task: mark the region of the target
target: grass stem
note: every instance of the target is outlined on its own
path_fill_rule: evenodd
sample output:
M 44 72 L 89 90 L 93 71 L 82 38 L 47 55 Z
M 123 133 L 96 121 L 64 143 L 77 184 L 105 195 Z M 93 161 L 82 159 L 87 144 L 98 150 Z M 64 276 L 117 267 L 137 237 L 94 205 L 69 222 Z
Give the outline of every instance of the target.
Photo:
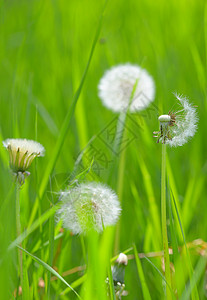
M 165 277 L 166 281 L 169 285 L 171 287 L 170 265 L 169 251 L 168 244 L 167 228 L 166 215 L 166 144 L 162 144 L 162 157 L 161 176 L 161 208 L 162 228 L 162 235 L 164 252 L 165 272 Z M 166 299 L 171 299 L 171 292 L 168 286 L 166 286 Z

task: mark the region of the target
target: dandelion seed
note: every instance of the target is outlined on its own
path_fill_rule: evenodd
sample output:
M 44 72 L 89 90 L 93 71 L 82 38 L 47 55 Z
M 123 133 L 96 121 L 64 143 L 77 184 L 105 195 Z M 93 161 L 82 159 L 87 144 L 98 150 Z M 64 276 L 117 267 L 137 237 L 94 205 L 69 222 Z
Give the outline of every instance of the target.
M 198 119 L 197 115 L 196 108 L 190 104 L 187 98 L 180 96 L 176 94 L 175 96 L 180 103 L 181 107 L 178 111 L 172 112 L 174 111 L 169 111 L 168 115 L 163 115 L 159 116 L 158 120 L 160 121 L 160 131 L 154 133 L 154 137 L 158 137 L 157 142 L 162 141 L 160 142 L 168 144 L 172 147 L 182 146 L 184 144 L 188 141 L 190 137 L 194 136 L 195 132 L 196 132 Z
M 45 150 L 43 146 L 39 143 L 35 141 L 31 140 L 23 139 L 5 139 L 7 140 L 3 141 L 3 146 L 7 149 L 9 153 L 10 163 L 10 167 L 17 180 L 20 184 L 21 186 L 24 182 L 26 177 L 30 175 L 31 174 L 27 171 L 35 157 L 42 156 L 44 155 Z
M 136 65 L 132 65 L 128 63 L 129 64 L 119 65 L 111 68 L 110 70 L 106 71 L 104 75 L 101 79 L 98 86 L 99 96 L 102 101 L 103 105 L 115 112 L 120 112 L 124 111 L 129 108 L 129 110 L 131 113 L 145 109 L 154 99 L 155 95 L 155 86 L 153 78 L 149 75 L 147 71 Z M 136 88 L 134 92 L 133 97 L 130 102 L 131 95 L 134 88 Z
M 58 221 L 61 220 L 63 221 L 63 227 L 69 229 L 75 234 L 84 233 L 93 228 L 99 232 L 100 232 L 104 229 L 102 228 L 110 225 L 114 225 L 117 221 L 120 214 L 121 210 L 117 195 L 113 192 L 110 188 L 103 184 L 94 182 L 88 183 L 82 183 L 76 187 L 67 190 L 63 192 L 61 192 L 60 197 L 62 203 L 61 208 L 57 211 L 56 216 Z

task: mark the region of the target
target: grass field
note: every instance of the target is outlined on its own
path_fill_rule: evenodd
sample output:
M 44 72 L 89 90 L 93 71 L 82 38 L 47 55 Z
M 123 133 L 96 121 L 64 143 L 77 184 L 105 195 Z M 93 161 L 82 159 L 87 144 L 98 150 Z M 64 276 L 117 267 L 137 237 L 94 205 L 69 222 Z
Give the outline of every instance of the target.
M 0 142 L 8 138 L 23 138 L 37 140 L 46 148 L 45 156 L 37 159 L 32 163 L 29 176 L 20 190 L 16 192 L 9 168 L 9 158 L 6 148 L 0 147 L 0 192 L 0 299 L 69 299 L 100 300 L 108 299 L 105 280 L 111 274 L 110 268 L 120 252 L 126 252 L 129 260 L 125 272 L 125 289 L 129 294 L 122 299 L 158 299 L 207 299 L 206 251 L 207 245 L 207 220 L 206 215 L 207 187 L 206 183 L 207 167 L 207 100 L 207 3 L 203 0 L 198 1 L 188 0 L 178 1 L 172 0 L 108 1 L 105 8 L 105 1 L 83 0 L 70 1 L 66 0 L 17 0 L 1 1 L 0 8 Z M 59 192 L 74 181 L 78 182 L 97 181 L 108 184 L 118 195 L 123 210 L 116 226 L 106 228 L 102 234 L 92 232 L 88 235 L 74 235 L 69 231 L 62 229 L 62 224 L 55 221 L 55 213 L 58 204 Z M 98 96 L 98 84 L 105 71 L 115 65 L 128 62 L 139 65 L 147 70 L 155 80 L 156 94 L 154 102 L 145 110 L 127 116 L 124 126 L 124 138 L 118 148 L 114 149 L 114 138 L 119 116 L 103 106 Z M 186 95 L 197 108 L 199 118 L 198 129 L 194 137 L 182 147 L 173 148 L 167 147 L 166 176 L 167 221 L 168 243 L 170 250 L 170 282 L 166 282 L 163 259 L 163 244 L 161 226 L 161 173 L 162 145 L 153 138 L 153 130 L 159 130 L 158 116 L 169 111 L 176 102 L 173 92 Z M 21 234 L 16 240 L 16 205 L 19 196 L 20 205 Z M 115 299 L 113 285 L 109 284 L 110 299 Z M 22 257 L 22 273 L 18 260 L 18 250 Z

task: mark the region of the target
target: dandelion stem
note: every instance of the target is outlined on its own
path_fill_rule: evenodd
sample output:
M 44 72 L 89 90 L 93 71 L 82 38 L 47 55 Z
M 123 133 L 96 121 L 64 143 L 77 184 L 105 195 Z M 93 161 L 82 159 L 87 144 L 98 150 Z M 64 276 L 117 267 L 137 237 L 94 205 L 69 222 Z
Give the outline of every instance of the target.
M 171 299 L 171 292 L 170 290 L 171 286 L 170 267 L 169 249 L 168 246 L 167 226 L 166 217 L 166 144 L 162 144 L 162 160 L 161 179 L 161 208 L 162 228 L 162 235 L 164 252 L 165 272 L 165 276 L 166 282 L 170 285 L 168 286 L 170 287 L 166 286 L 166 299 Z
M 86 250 L 85 243 L 83 235 L 80 235 L 81 246 L 82 248 L 83 256 L 85 265 L 87 266 L 87 259 Z
M 17 236 L 18 238 L 21 234 L 21 229 L 20 212 L 20 188 L 18 184 L 16 184 L 16 230 Z M 18 249 L 18 256 L 19 270 L 20 274 L 21 284 L 22 285 L 23 276 L 22 259 L 22 253 L 20 249 Z M 21 244 L 20 245 L 21 247 Z
M 125 168 L 126 150 L 127 149 L 123 149 L 123 150 L 120 155 L 120 161 L 118 173 L 118 178 L 117 191 L 120 203 L 122 203 L 123 197 L 123 189 L 124 179 L 125 173 L 124 175 L 125 169 Z M 117 224 L 116 231 L 115 239 L 114 252 L 116 255 L 119 251 L 119 247 L 121 232 L 121 220 L 119 220 Z M 127 136 L 126 135 L 126 132 L 124 131 L 123 135 Z

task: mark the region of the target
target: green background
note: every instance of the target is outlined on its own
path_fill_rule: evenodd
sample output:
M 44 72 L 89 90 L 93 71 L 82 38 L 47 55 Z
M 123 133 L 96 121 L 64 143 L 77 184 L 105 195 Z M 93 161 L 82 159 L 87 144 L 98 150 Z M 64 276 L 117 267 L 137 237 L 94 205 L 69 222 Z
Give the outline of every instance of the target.
M 58 157 L 55 160 L 55 167 L 50 175 L 51 185 L 47 185 L 47 193 L 38 200 L 41 185 L 46 179 L 45 171 L 53 156 L 55 146 L 60 136 L 62 125 L 69 110 L 87 64 L 92 45 L 105 1 L 81 0 L 53 0 L 38 1 L 36 0 L 0 1 L 0 141 L 10 138 L 24 138 L 36 140 L 46 148 L 45 158 L 36 159 L 30 170 L 31 174 L 20 192 L 22 230 L 28 228 L 35 205 L 38 210 L 32 221 L 38 221 L 58 198 L 57 193 L 64 179 L 72 173 L 77 156 L 94 136 L 91 145 L 102 150 L 113 163 L 107 164 L 95 156 L 95 162 L 101 165 L 102 171 L 98 172 L 94 165 L 83 180 L 95 180 L 107 183 L 120 195 L 122 214 L 120 220 L 120 238 L 116 245 L 114 236 L 110 238 L 110 250 L 105 249 L 110 258 L 131 247 L 134 242 L 138 251 L 147 253 L 162 250 L 161 233 L 153 224 L 160 221 L 160 186 L 161 144 L 157 144 L 152 132 L 159 129 L 157 118 L 159 114 L 166 113 L 177 104 L 173 92 L 186 95 L 197 108 L 199 119 L 198 129 L 195 137 L 182 147 L 168 149 L 167 180 L 180 207 L 180 211 L 187 244 L 199 239 L 207 241 L 206 203 L 207 143 L 206 135 L 207 123 L 206 81 L 207 49 L 207 8 L 206 1 L 185 0 L 181 1 L 146 0 L 108 1 L 100 33 L 77 105 Z M 107 143 L 102 143 L 98 135 L 111 122 L 116 125 L 118 116 L 104 107 L 99 99 L 97 86 L 105 71 L 112 66 L 127 62 L 140 65 L 148 71 L 155 80 L 156 96 L 153 104 L 145 111 L 128 116 L 128 127 L 134 132 L 124 131 L 132 140 L 122 153 L 114 156 Z M 18 285 L 16 248 L 8 253 L 7 247 L 15 238 L 15 197 L 8 166 L 8 155 L 2 146 L 0 152 L 0 189 L 1 193 L 0 208 L 0 252 L 1 256 L 0 279 L 1 299 L 11 299 L 11 295 Z M 52 235 L 51 227 L 54 221 L 52 216 L 40 224 L 22 243 L 23 248 L 50 264 L 49 253 L 53 253 L 54 259 L 52 264 L 60 274 L 74 267 L 84 265 L 84 257 L 80 236 L 73 236 L 67 231 L 54 243 L 54 247 L 42 246 Z M 51 282 L 50 293 L 38 286 L 39 279 L 43 278 L 47 287 L 48 273 L 42 267 L 27 256 L 24 260 L 24 270 L 27 270 L 31 299 L 77 299 L 71 292 L 64 297 L 59 295 L 67 287 L 59 280 Z M 145 299 L 142 293 L 143 283 L 137 273 L 136 264 L 131 250 L 125 277 L 126 289 L 129 293 L 126 299 Z M 159 273 L 145 260 L 141 260 L 143 271 L 152 299 L 164 299 L 164 283 Z M 206 291 L 205 259 L 201 260 L 200 244 L 205 248 L 206 244 L 201 241 L 190 252 L 193 266 L 196 271 L 198 292 L 201 299 L 205 299 Z M 179 286 L 179 300 L 185 289 L 189 292 L 189 281 L 185 259 L 181 256 L 171 258 L 178 271 L 172 276 Z M 173 245 L 173 235 L 181 249 L 184 243 L 175 212 L 173 209 L 173 222 L 168 218 L 169 245 Z M 84 164 L 77 167 L 77 174 L 90 166 L 91 160 L 83 156 Z M 64 277 L 70 284 L 82 276 L 82 272 Z M 151 259 L 162 273 L 160 256 Z M 86 299 L 83 291 L 80 286 L 76 290 Z M 108 242 L 102 240 L 105 248 Z M 102 298 L 94 294 L 94 299 Z M 98 268 L 94 262 L 93 268 Z

